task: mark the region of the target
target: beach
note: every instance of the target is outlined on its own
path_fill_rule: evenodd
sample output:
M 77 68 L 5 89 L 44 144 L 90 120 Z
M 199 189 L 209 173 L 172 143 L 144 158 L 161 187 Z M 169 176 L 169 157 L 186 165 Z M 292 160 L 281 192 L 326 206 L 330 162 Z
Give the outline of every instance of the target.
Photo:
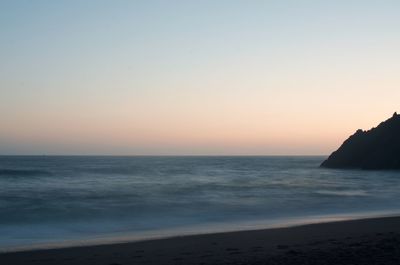
M 185 236 L 128 243 L 75 247 L 4 253 L 0 254 L 0 264 L 16 265 L 29 264 L 74 264 L 81 265 L 102 264 L 106 265 L 149 264 L 257 264 L 400 264 L 400 217 L 375 218 L 332 222 L 281 228 Z
M 0 265 L 375 265 L 400 265 L 400 79 L 398 73 L 400 57 L 400 1 L 116 1 L 0 1 L 0 77 Z

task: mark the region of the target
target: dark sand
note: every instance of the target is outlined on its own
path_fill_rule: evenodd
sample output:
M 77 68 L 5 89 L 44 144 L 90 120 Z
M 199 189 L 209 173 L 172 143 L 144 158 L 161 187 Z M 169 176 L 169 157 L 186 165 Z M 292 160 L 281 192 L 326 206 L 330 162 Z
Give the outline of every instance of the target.
M 0 265 L 27 264 L 50 264 L 55 265 L 70 264 L 95 265 L 162 264 L 255 264 L 353 264 L 380 264 L 385 265 L 400 264 L 400 217 L 379 218 L 325 223 L 286 228 L 246 231 L 179 237 L 130 243 L 104 245 L 20 252 L 0 254 Z

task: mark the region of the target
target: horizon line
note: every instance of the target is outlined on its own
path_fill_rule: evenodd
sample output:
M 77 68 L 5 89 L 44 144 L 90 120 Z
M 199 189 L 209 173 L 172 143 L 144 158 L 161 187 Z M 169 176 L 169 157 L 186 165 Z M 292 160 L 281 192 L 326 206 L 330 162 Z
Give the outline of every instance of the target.
M 22 156 L 29 157 L 44 157 L 48 156 L 59 157 L 114 157 L 268 157 L 266 156 L 273 157 L 287 157 L 306 156 L 310 157 L 323 156 L 329 156 L 329 154 L 260 154 L 202 154 L 153 154 L 151 155 L 137 154 L 121 155 L 109 154 L 0 154 L 0 157 L 9 157 L 14 156 L 24 157 Z

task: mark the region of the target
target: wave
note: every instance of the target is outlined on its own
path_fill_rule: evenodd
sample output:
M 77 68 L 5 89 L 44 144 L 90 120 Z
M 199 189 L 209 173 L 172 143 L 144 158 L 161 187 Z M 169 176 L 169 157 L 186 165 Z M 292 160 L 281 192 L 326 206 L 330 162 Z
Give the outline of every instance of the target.
M 360 190 L 343 190 L 339 191 L 325 190 L 320 190 L 315 192 L 322 195 L 340 196 L 368 196 L 368 194 L 366 191 Z
M 50 175 L 52 174 L 48 171 L 43 170 L 25 169 L 0 169 L 0 176 L 37 176 Z

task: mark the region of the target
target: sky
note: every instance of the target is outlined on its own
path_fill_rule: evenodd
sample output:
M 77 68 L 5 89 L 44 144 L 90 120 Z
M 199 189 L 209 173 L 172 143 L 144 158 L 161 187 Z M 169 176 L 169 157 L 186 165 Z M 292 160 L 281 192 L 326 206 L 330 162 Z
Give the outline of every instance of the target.
M 359 128 L 370 129 L 399 110 L 400 88 L 400 2 L 384 0 L 292 1 L 236 1 L 232 0 L 172 1 L 116 1 L 86 0 L 44 1 L 0 0 L 0 154 L 59 154 L 156 155 L 326 155 L 333 151 L 351 134 Z

